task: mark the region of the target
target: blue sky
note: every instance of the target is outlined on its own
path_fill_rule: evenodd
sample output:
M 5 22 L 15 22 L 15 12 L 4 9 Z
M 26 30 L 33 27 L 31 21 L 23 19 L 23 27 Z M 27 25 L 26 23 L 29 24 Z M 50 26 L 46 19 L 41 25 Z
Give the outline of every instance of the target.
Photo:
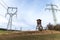
M 7 13 L 7 10 L 6 9 L 7 9 L 7 4 L 9 7 L 17 7 L 18 8 L 18 12 L 17 12 L 17 19 L 16 16 L 13 17 L 13 26 L 12 26 L 12 29 L 17 29 L 17 30 L 20 30 L 21 27 L 22 27 L 22 30 L 35 30 L 36 27 L 36 21 L 37 19 L 41 19 L 42 20 L 42 25 L 43 27 L 46 27 L 47 24 L 49 23 L 54 24 L 54 21 L 53 20 L 52 12 L 47 10 L 45 12 L 46 4 L 50 4 L 50 3 L 56 4 L 58 7 L 57 9 L 60 9 L 59 5 L 60 3 L 59 2 L 60 2 L 60 0 L 0 0 L 0 3 L 2 3 L 5 6 L 5 8 L 0 4 L 0 28 L 7 28 L 7 23 L 8 23 L 9 16 L 7 16 L 5 17 L 5 15 Z M 60 17 L 60 12 L 58 11 L 56 12 L 57 23 L 60 23 L 60 19 L 59 18 Z M 6 3 L 6 5 L 3 2 L 4 1 Z M 51 8 L 49 6 L 47 8 Z M 6 9 L 5 9 L 6 8 Z

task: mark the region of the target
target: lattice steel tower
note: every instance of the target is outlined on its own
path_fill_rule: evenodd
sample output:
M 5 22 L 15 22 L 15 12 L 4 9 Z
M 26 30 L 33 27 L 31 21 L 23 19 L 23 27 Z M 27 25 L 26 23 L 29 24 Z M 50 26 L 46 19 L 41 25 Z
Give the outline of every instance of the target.
M 9 17 L 10 16 L 7 26 L 7 31 L 10 26 L 10 31 L 12 28 L 12 18 L 15 14 L 17 17 L 17 7 L 8 7 L 6 17 L 8 13 Z
M 53 4 L 48 4 L 45 6 L 50 6 L 52 8 L 46 8 L 47 10 L 51 10 L 52 12 L 54 23 L 56 26 L 57 21 L 55 13 L 55 11 L 60 11 L 59 9 L 56 9 L 53 7 L 57 7 L 58 8 L 58 6 Z

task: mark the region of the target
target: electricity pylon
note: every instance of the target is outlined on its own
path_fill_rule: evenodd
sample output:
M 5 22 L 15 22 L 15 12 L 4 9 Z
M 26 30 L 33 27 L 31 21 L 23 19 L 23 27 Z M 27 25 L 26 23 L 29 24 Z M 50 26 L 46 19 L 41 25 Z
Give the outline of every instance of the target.
M 20 31 L 22 31 L 22 27 L 20 27 Z
M 53 15 L 54 24 L 56 25 L 57 21 L 55 13 L 55 11 L 60 11 L 59 9 L 56 9 L 53 7 L 57 7 L 58 8 L 58 6 L 53 4 L 48 4 L 45 6 L 51 6 L 51 8 L 46 8 L 47 10 L 51 10 Z
M 8 7 L 6 17 L 8 13 L 9 17 L 10 16 L 7 27 L 7 30 L 9 26 L 11 31 L 12 27 L 12 18 L 15 14 L 17 17 L 17 8 L 15 7 Z

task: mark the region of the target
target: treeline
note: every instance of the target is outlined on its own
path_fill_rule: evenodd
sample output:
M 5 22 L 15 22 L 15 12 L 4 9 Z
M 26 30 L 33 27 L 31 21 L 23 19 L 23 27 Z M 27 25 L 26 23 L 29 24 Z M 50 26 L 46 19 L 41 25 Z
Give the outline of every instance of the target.
M 55 30 L 60 31 L 60 24 L 54 25 L 53 25 L 49 23 L 47 26 L 48 30 Z

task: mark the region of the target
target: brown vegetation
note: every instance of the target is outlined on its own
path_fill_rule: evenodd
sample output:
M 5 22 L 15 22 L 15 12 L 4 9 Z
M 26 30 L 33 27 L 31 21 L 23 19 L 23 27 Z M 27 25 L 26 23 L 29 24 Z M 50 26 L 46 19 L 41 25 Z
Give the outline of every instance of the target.
M 49 23 L 47 26 L 48 30 L 53 30 L 60 31 L 60 24 L 54 25 L 53 25 Z
M 33 36 L 36 37 L 34 36 L 35 34 L 37 38 L 39 34 L 40 35 L 46 35 L 55 34 L 59 34 L 60 32 L 59 31 L 49 30 L 45 30 L 41 31 L 24 31 L 18 32 L 20 31 L 15 31 L 11 32 L 13 31 L 8 32 L 8 30 L 6 33 L 0 34 L 0 40 L 9 40 L 13 39 L 14 40 L 18 40 L 22 39 L 26 37 L 30 39 L 30 38 L 28 37 Z M 44 39 L 44 36 L 43 37 Z M 21 39 L 21 37 L 22 37 L 22 38 Z M 40 37 L 39 38 L 40 40 Z M 34 39 L 35 39 L 36 38 L 34 38 Z M 32 37 L 32 38 L 33 38 L 33 37 Z

